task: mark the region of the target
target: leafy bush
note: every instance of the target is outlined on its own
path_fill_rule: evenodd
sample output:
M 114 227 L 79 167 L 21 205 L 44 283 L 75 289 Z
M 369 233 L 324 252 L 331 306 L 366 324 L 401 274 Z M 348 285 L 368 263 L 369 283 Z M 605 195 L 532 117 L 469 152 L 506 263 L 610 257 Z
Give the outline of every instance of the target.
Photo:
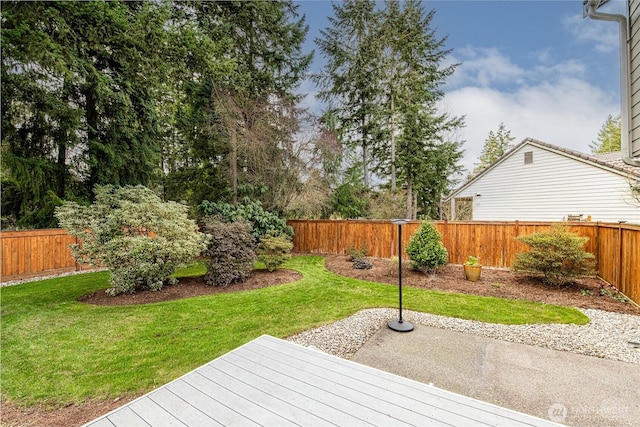
M 270 231 L 260 239 L 257 249 L 258 261 L 264 263 L 268 271 L 273 272 L 281 266 L 291 257 L 290 253 L 293 247 L 291 240 L 288 235 L 278 235 L 274 232 Z
M 210 238 L 208 247 L 204 254 L 208 258 L 207 271 L 204 277 L 206 284 L 225 287 L 235 282 L 240 282 L 245 280 L 250 276 L 256 256 L 255 247 L 255 240 L 251 232 L 251 225 L 244 221 L 237 221 L 229 223 L 224 223 L 209 217 L 205 222 L 203 230 Z
M 137 287 L 159 290 L 164 284 L 172 284 L 176 280 L 169 277 L 178 267 L 191 261 L 206 248 L 206 235 L 197 231 L 196 223 L 188 218 L 186 206 L 173 202 L 164 202 L 151 190 L 142 186 L 130 186 L 119 188 L 111 186 L 97 186 L 95 190 L 96 197 L 92 206 L 81 206 L 74 202 L 66 202 L 54 212 L 62 227 L 67 229 L 70 234 L 76 237 L 83 243 L 71 245 L 72 254 L 77 262 L 106 266 L 111 272 L 111 288 L 107 290 L 107 294 L 133 293 Z
M 545 283 L 559 285 L 571 282 L 574 278 L 587 275 L 593 275 L 594 255 L 584 250 L 584 246 L 589 237 L 581 237 L 569 231 L 567 227 L 561 224 L 554 224 L 549 232 L 541 232 L 519 237 L 515 239 L 530 246 L 530 251 L 517 253 L 511 269 L 516 272 L 531 272 L 543 274 Z
M 421 224 L 419 229 L 412 235 L 405 251 L 411 257 L 413 268 L 426 273 L 435 272 L 440 267 L 447 264 L 448 258 L 448 253 L 441 241 L 442 236 L 430 222 L 426 221 Z
M 363 258 L 366 257 L 368 251 L 366 246 L 363 246 L 359 249 L 356 248 L 355 245 L 351 245 L 348 249 L 347 251 L 348 255 L 350 261 L 355 261 Z
M 241 202 L 235 205 L 228 203 L 217 203 L 204 200 L 198 207 L 198 212 L 205 217 L 216 217 L 222 222 L 228 223 L 240 220 L 244 220 L 250 223 L 252 227 L 251 232 L 257 242 L 270 231 L 274 231 L 278 235 L 284 234 L 293 237 L 293 228 L 287 225 L 285 219 L 279 217 L 274 213 L 264 210 L 260 201 L 257 200 L 253 201 L 248 198 L 244 198 Z
M 333 210 L 343 218 L 356 218 L 366 216 L 368 200 L 367 199 L 367 191 L 362 185 L 354 184 L 348 182 L 337 187 L 331 196 L 331 202 Z

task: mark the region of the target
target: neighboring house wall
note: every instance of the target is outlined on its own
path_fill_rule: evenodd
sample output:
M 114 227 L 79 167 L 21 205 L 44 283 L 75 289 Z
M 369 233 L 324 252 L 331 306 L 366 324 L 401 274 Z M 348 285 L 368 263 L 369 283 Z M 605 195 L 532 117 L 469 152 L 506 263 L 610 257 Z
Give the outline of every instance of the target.
M 456 212 L 455 200 L 466 197 L 473 197 L 472 219 L 479 221 L 511 221 L 515 220 L 528 221 L 562 221 L 570 215 L 582 215 L 585 220 L 589 215 L 592 221 L 616 222 L 623 221 L 640 224 L 640 204 L 632 198 L 629 186 L 629 179 L 619 174 L 615 170 L 567 155 L 552 148 L 546 144 L 529 143 L 525 140 L 491 166 L 451 195 L 446 201 L 452 204 L 450 212 Z M 531 163 L 525 163 L 528 159 L 532 155 Z
M 630 137 L 632 141 L 632 157 L 640 157 L 640 1 L 629 1 L 629 50 L 630 72 L 630 87 L 631 109 Z

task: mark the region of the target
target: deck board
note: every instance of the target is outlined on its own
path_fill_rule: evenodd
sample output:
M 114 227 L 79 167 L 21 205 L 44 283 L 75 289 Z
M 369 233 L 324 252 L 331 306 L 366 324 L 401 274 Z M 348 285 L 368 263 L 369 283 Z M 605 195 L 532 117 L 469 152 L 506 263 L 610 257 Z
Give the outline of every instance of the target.
M 268 336 L 262 336 L 133 401 L 87 424 L 91 427 L 130 426 L 249 426 L 253 425 L 352 426 L 401 426 L 405 425 L 432 426 L 550 426 L 558 425 L 551 422 L 437 388 Z

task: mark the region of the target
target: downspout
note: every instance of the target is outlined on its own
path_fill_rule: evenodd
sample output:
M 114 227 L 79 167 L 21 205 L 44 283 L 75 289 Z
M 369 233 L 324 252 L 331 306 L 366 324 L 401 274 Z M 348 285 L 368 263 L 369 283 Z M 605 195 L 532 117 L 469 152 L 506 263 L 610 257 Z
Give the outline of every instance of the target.
M 631 123 L 630 76 L 629 62 L 628 25 L 627 16 L 620 14 L 609 14 L 597 12 L 596 8 L 600 2 L 599 0 L 588 0 L 588 17 L 595 20 L 613 21 L 620 23 L 620 75 L 621 97 L 622 110 L 621 115 L 621 142 L 622 160 L 626 163 L 633 166 L 640 166 L 640 160 L 635 158 L 630 157 L 631 149 L 630 127 Z

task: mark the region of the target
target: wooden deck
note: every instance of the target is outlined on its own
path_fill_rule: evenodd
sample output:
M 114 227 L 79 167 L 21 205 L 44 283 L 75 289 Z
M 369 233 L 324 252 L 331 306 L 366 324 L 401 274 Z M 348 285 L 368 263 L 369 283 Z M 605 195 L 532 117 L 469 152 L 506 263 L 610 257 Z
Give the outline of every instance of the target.
M 87 424 L 92 427 L 179 426 L 325 426 L 329 425 L 352 426 L 370 425 L 379 426 L 558 426 L 551 422 L 463 396 L 268 336 L 262 336 L 131 402 Z

